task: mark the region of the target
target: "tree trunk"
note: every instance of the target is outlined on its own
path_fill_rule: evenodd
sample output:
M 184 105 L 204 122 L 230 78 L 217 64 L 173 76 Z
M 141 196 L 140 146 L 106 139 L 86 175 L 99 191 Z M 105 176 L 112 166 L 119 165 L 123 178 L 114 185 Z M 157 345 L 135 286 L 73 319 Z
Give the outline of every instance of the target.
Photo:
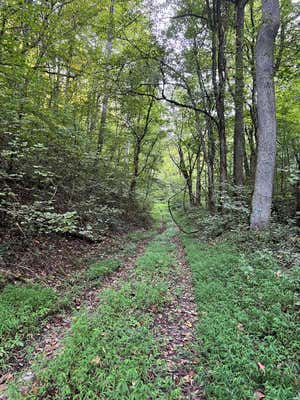
M 201 177 L 202 169 L 201 165 L 200 152 L 197 157 L 196 166 L 196 181 L 195 200 L 195 204 L 196 206 L 200 206 L 201 204 Z
M 130 184 L 129 193 L 129 197 L 130 199 L 134 199 L 136 192 L 137 181 L 139 173 L 139 161 L 141 150 L 141 142 L 138 137 L 136 140 L 134 151 L 133 167 L 133 174 L 132 179 Z
M 236 4 L 236 13 L 235 18 L 236 30 L 236 34 L 235 75 L 235 93 L 234 97 L 235 109 L 234 143 L 234 184 L 241 187 L 243 186 L 244 174 L 243 174 L 245 147 L 244 120 L 244 114 L 243 110 L 244 102 L 244 67 L 243 56 L 244 34 L 244 25 L 245 7 L 247 0 L 238 0 Z
M 193 192 L 192 177 L 191 179 L 190 175 L 186 181 L 189 197 L 190 208 L 191 207 L 193 207 L 195 205 Z
M 275 103 L 274 76 L 273 78 L 274 64 L 273 48 L 280 23 L 280 15 L 279 0 L 262 0 L 262 12 L 263 22 L 260 28 L 257 40 L 256 49 L 256 68 L 257 90 L 258 133 L 258 151 L 254 192 L 252 202 L 251 228 L 262 228 L 267 226 L 270 219 L 274 176 L 276 157 L 276 126 Z
M 216 210 L 215 193 L 214 171 L 215 151 L 215 144 L 213 132 L 212 122 L 208 117 L 207 119 L 207 123 L 208 143 L 208 151 L 206 152 L 207 156 L 206 155 L 207 169 L 208 192 L 208 208 L 210 212 L 210 213 L 214 214 Z
M 225 193 L 227 180 L 227 146 L 225 120 L 225 90 L 226 76 L 225 72 L 226 68 L 225 49 L 225 23 L 224 6 L 221 0 L 213 0 L 212 10 L 208 0 L 206 2 L 208 14 L 208 21 L 211 32 L 212 44 L 212 80 L 218 124 L 219 148 L 219 167 L 220 191 L 221 195 L 220 204 L 223 209 L 223 197 Z
M 300 153 L 296 154 L 297 169 L 298 177 L 297 181 L 295 185 L 295 212 L 296 224 L 300 229 Z
M 189 202 L 191 207 L 194 206 L 193 183 L 192 185 L 192 172 L 191 170 L 187 168 L 183 151 L 181 145 L 179 141 L 178 146 L 179 164 L 179 169 L 183 176 L 185 181 L 189 196 Z
M 221 0 L 217 0 L 217 6 L 216 17 L 217 19 L 218 33 L 218 85 L 219 87 L 217 101 L 217 110 L 219 125 L 220 166 L 220 186 L 221 196 L 223 196 L 226 190 L 227 176 L 227 143 L 226 139 L 225 116 L 225 92 L 226 76 L 225 72 L 226 68 L 225 49 L 225 26 L 224 21 L 225 17 L 223 8 Z
M 113 36 L 114 12 L 114 6 L 115 0 L 111 0 L 110 5 L 110 11 L 107 38 L 105 53 L 106 59 L 105 77 L 104 88 L 104 93 L 102 103 L 100 122 L 100 125 L 98 133 L 98 139 L 97 150 L 98 154 L 101 154 L 103 147 L 105 135 L 107 114 L 109 98 L 109 72 L 110 74 L 109 67 L 109 61 L 111 57 L 112 52 Z

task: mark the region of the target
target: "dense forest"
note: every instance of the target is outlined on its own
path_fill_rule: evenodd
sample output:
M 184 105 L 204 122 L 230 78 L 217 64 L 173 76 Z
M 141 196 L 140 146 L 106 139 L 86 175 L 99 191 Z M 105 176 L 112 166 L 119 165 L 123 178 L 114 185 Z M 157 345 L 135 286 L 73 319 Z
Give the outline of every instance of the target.
M 299 325 L 296 318 L 299 252 L 300 204 L 300 148 L 299 1 L 288 0 L 2 0 L 0 7 L 0 358 L 0 399 L 177 399 L 240 400 L 244 399 L 295 400 L 299 398 L 297 354 L 299 350 Z

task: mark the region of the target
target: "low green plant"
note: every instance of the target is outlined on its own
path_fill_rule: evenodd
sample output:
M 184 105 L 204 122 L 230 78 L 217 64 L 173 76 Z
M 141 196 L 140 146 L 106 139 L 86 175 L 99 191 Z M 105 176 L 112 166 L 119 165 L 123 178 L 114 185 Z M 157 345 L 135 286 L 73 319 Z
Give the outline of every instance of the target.
M 122 249 L 122 254 L 123 252 L 124 256 L 132 256 L 135 252 L 137 247 L 137 243 L 135 242 L 128 242 L 127 244 L 126 242 Z
M 263 392 L 266 400 L 287 400 L 296 399 L 299 386 L 297 359 L 300 350 L 299 339 L 299 326 L 296 321 L 296 306 L 295 297 L 297 286 L 295 272 L 286 273 L 282 271 L 269 252 L 258 251 L 248 255 L 241 254 L 236 248 L 228 244 L 209 245 L 183 235 L 183 240 L 187 254 L 187 258 L 192 270 L 200 321 L 198 327 L 199 348 L 202 356 L 198 373 L 199 378 L 205 382 L 206 397 L 212 400 L 229 400 L 253 399 L 255 391 Z
M 175 262 L 175 258 L 172 253 L 175 248 L 174 244 L 169 243 L 169 238 L 166 234 L 158 235 L 158 240 L 153 240 L 149 245 L 147 250 L 144 255 L 138 258 L 137 263 L 137 267 L 136 269 L 138 274 L 147 271 L 147 273 L 151 279 L 156 279 L 157 277 L 166 275 L 169 273 L 172 266 Z
M 51 314 L 58 310 L 64 303 L 53 290 L 36 285 L 28 285 L 24 286 L 18 285 L 6 285 L 0 295 L 0 368 L 5 368 L 5 362 L 8 358 L 11 351 L 17 347 L 23 347 L 26 339 L 27 335 L 31 335 L 39 331 L 41 327 L 41 321 Z
M 107 259 L 91 265 L 88 269 L 86 273 L 87 278 L 91 280 L 93 280 L 104 277 L 111 273 L 117 269 L 121 266 L 121 262 L 120 260 L 112 259 Z
M 131 232 L 127 235 L 127 239 L 131 241 L 132 243 L 137 242 L 138 242 L 141 240 L 151 239 L 155 234 L 155 232 L 151 230 L 138 230 L 136 231 Z

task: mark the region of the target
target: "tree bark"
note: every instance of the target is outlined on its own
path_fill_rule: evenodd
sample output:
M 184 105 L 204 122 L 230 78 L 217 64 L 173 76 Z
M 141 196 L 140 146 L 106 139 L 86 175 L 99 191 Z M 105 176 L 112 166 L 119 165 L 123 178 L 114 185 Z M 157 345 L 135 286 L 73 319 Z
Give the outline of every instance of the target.
M 203 149 L 203 154 L 204 160 L 207 166 L 207 175 L 208 197 L 207 201 L 209 210 L 212 214 L 215 213 L 215 198 L 214 175 L 215 146 L 213 127 L 211 118 L 208 117 L 208 115 L 211 111 L 212 104 L 213 102 L 205 88 L 199 60 L 198 55 L 198 48 L 194 39 L 194 47 L 193 47 L 195 58 L 197 75 L 199 87 L 201 91 L 203 99 L 204 108 L 207 112 L 206 119 L 207 145 L 203 139 L 201 132 L 199 113 L 195 112 L 196 129 L 198 133 L 199 140 Z M 215 53 L 212 57 L 213 64 L 212 71 L 214 71 L 214 86 L 217 91 L 216 72 L 216 48 L 215 39 L 213 40 L 214 46 L 214 51 Z M 209 26 L 212 27 L 212 16 L 209 11 Z M 191 99 L 192 103 L 196 104 L 193 100 Z M 207 7 L 209 7 L 209 3 L 207 3 Z M 211 33 L 214 35 L 214 32 Z
M 195 198 L 195 204 L 196 206 L 200 206 L 201 204 L 201 177 L 202 169 L 201 165 L 200 154 L 198 154 L 196 164 L 196 179 Z
M 206 4 L 208 15 L 208 25 L 211 31 L 212 49 L 212 64 L 211 68 L 212 76 L 213 89 L 215 100 L 215 105 L 217 114 L 219 143 L 219 174 L 220 194 L 221 196 L 220 201 L 221 209 L 223 209 L 223 197 L 226 191 L 227 177 L 227 145 L 225 119 L 225 90 L 226 76 L 225 72 L 226 68 L 225 49 L 225 6 L 221 0 L 214 0 L 211 8 L 208 0 L 206 0 Z
M 258 150 L 254 191 L 252 201 L 251 228 L 262 228 L 267 226 L 270 220 L 275 166 L 276 158 L 276 120 L 275 109 L 274 70 L 274 57 L 273 53 L 275 40 L 280 24 L 280 15 L 279 0 L 262 0 L 262 13 L 263 21 L 259 31 L 256 47 L 256 68 L 257 90 L 258 133 Z
M 141 150 L 141 141 L 139 137 L 138 138 L 137 136 L 134 150 L 133 167 L 133 174 L 132 179 L 130 184 L 129 193 L 129 198 L 132 199 L 135 197 L 137 182 L 137 181 L 139 174 L 139 162 Z
M 234 163 L 233 167 L 234 171 L 234 184 L 241 187 L 243 186 L 244 176 L 243 170 L 244 164 L 245 144 L 244 121 L 244 114 L 243 110 L 244 104 L 244 65 L 243 58 L 244 36 L 244 27 L 245 7 L 248 0 L 237 0 L 236 5 L 235 21 L 236 29 L 236 39 L 235 70 L 235 93 L 234 97 L 235 109 L 234 143 Z
M 192 185 L 192 173 L 191 168 L 187 168 L 185 160 L 183 151 L 181 145 L 181 144 L 180 140 L 177 146 L 179 158 L 179 168 L 181 173 L 184 178 L 188 192 L 189 196 L 189 202 L 191 207 L 194 206 L 193 183 Z
M 212 123 L 208 118 L 207 120 L 208 143 L 207 165 L 207 169 L 208 191 L 208 208 L 210 212 L 210 213 L 214 214 L 216 210 L 215 188 L 214 175 L 214 171 L 215 149 L 215 143 L 214 139 Z
M 300 153 L 297 153 L 295 157 L 296 157 L 297 167 L 297 173 L 298 177 L 297 181 L 295 185 L 295 212 L 296 224 L 300 229 Z
M 225 72 L 226 68 L 225 49 L 225 27 L 224 20 L 225 18 L 224 11 L 221 0 L 216 0 L 216 18 L 218 30 L 218 93 L 216 106 L 217 110 L 219 125 L 219 138 L 220 160 L 220 187 L 222 198 L 226 190 L 227 176 L 227 142 L 226 138 L 225 115 L 225 92 L 226 76 Z M 221 199 L 221 203 L 223 202 Z

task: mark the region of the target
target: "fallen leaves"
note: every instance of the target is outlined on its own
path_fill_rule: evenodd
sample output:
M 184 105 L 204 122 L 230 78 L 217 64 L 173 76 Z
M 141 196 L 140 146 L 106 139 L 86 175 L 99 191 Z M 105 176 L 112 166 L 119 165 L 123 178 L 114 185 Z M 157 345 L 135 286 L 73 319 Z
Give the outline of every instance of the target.
M 257 364 L 259 369 L 264 372 L 265 371 L 265 367 L 262 363 L 258 362 Z
M 2 393 L 7 390 L 8 386 L 7 384 L 1 384 L 0 387 L 0 393 Z
M 265 398 L 265 394 L 260 390 L 256 390 L 254 394 L 256 399 L 257 400 L 261 400 Z
M 10 373 L 8 373 L 0 377 L 0 393 L 2 393 L 7 390 L 8 386 L 7 383 L 13 380 L 13 375 Z
M 1 384 L 11 381 L 13 379 L 13 375 L 10 373 L 8 373 L 0 377 L 0 384 Z
M 101 361 L 100 357 L 98 356 L 97 356 L 91 360 L 90 363 L 95 365 L 99 365 Z
M 237 326 L 237 330 L 241 332 L 244 331 L 244 325 L 242 323 L 238 323 Z

